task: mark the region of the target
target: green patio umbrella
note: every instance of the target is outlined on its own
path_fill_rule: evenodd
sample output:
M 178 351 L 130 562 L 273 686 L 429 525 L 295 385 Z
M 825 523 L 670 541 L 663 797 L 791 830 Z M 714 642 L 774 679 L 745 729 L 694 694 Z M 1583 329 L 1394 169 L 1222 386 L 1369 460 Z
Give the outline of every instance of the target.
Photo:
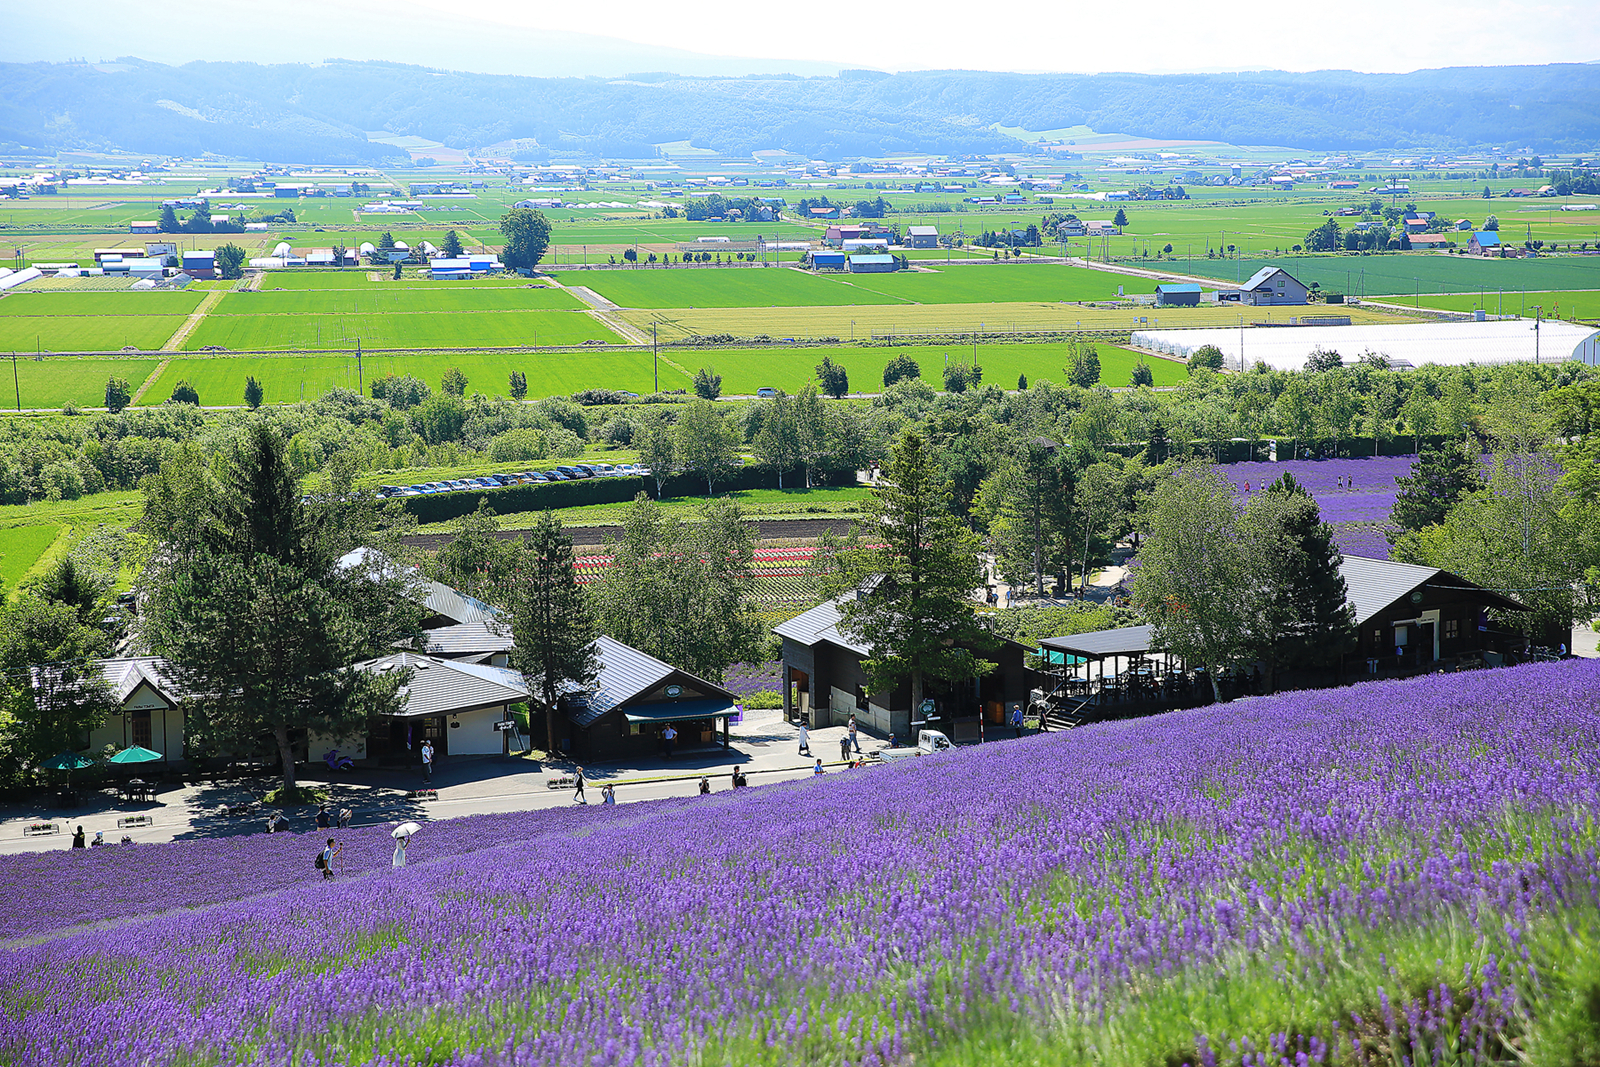
M 110 763 L 127 764 L 142 763 L 162 759 L 162 754 L 137 745 L 134 745 L 117 753 L 109 758 Z
M 76 753 L 68 751 L 64 751 L 44 762 L 40 765 L 46 769 L 70 771 L 93 765 L 94 761 Z

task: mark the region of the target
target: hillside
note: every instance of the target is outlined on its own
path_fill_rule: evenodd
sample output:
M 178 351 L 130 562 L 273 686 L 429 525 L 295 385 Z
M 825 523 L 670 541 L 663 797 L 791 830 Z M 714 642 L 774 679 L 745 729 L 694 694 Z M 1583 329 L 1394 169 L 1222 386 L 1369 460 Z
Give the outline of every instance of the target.
M 153 154 L 216 154 L 328 164 L 380 161 L 395 150 L 368 142 L 364 130 L 417 135 L 469 150 L 514 139 L 535 140 L 548 152 L 648 158 L 654 144 L 683 141 L 736 156 L 773 148 L 829 160 L 896 153 L 984 153 L 1020 149 L 1020 143 L 992 129 L 996 125 L 1046 131 L 1080 125 L 1143 136 L 1291 146 L 1315 151 L 1498 145 L 1541 151 L 1586 150 L 1600 135 L 1600 118 L 1589 103 L 1600 89 L 1600 65 L 1438 69 L 1391 76 L 1347 72 L 1148 75 L 1016 74 L 946 71 L 887 74 L 848 71 L 837 77 L 753 76 L 722 79 L 637 74 L 630 80 L 521 77 L 435 71 L 389 63 L 333 61 L 315 66 L 200 62 L 176 68 L 127 58 L 114 64 L 0 64 L 0 150 L 114 149 Z
M 8 1063 L 851 1064 L 975 1063 L 1250 1064 L 1282 1063 L 1592 1063 L 1600 966 L 1594 851 L 1600 669 L 1590 660 L 1277 696 L 1095 727 L 789 784 L 680 800 L 453 820 L 425 826 L 396 872 L 383 826 L 349 832 L 339 877 L 326 883 L 311 866 L 319 835 L 245 836 L 0 859 L 0 889 L 35 902 L 1 925 L 0 996 L 28 1010 L 0 1013 L 0 1059 Z

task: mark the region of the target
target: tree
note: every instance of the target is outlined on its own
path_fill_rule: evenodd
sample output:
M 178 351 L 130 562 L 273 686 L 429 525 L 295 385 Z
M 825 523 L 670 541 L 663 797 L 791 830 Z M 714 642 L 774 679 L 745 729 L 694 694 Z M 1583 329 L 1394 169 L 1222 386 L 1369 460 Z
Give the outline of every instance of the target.
M 1071 553 L 1068 543 L 1071 518 L 1072 488 L 1058 444 L 1042 436 L 1031 441 L 984 480 L 975 499 L 973 511 L 986 525 L 999 569 L 1014 584 L 1033 583 L 1037 595 L 1043 597 L 1045 575 L 1058 569 Z
M 760 657 L 764 627 L 751 602 L 754 539 L 737 505 L 727 498 L 701 503 L 697 522 L 689 523 L 640 493 L 622 520 L 622 537 L 606 543 L 613 562 L 592 588 L 595 614 L 600 631 L 686 671 L 719 682 L 730 664 Z
M 1342 356 L 1336 350 L 1324 349 L 1319 346 L 1312 351 L 1306 358 L 1304 370 L 1309 373 L 1322 373 L 1341 368 L 1343 364 Z
M 1141 358 L 1133 367 L 1130 377 L 1130 384 L 1135 387 L 1146 386 L 1153 386 L 1153 373 L 1147 362 Z
M 1482 194 L 1482 199 L 1490 199 L 1492 195 L 1489 185 L 1485 185 Z
M 1101 365 L 1097 350 L 1092 344 L 1078 343 L 1073 346 L 1070 366 L 1066 368 L 1067 379 L 1073 384 L 1083 388 L 1091 388 L 1100 382 L 1101 374 Z
M 170 398 L 171 403 L 185 403 L 198 406 L 200 401 L 197 391 L 187 380 L 181 380 L 176 383 Z
M 557 516 L 545 510 L 514 554 L 514 569 L 504 589 L 511 616 L 511 631 L 515 644 L 515 662 L 546 710 L 546 752 L 557 753 L 556 708 L 558 698 L 570 688 L 591 689 L 600 668 L 594 644 L 598 631 L 587 599 L 578 583 L 572 541 Z
M 1019 392 L 1028 390 L 1028 380 L 1025 373 L 1019 373 L 1017 388 Z
M 510 269 L 533 269 L 543 257 L 550 243 L 551 227 L 547 218 L 539 211 L 528 208 L 513 208 L 500 219 L 499 228 L 506 241 L 501 253 L 501 261 Z
M 1306 238 L 1306 250 L 1312 252 L 1336 252 L 1342 247 L 1343 239 L 1341 228 L 1335 219 L 1329 218 L 1324 224 L 1309 231 Z
M 517 567 L 518 541 L 499 537 L 500 525 L 487 501 L 480 498 L 476 509 L 455 519 L 448 539 L 428 565 L 428 572 L 438 581 L 486 601 L 500 603 Z
M 92 590 L 58 592 L 49 582 L 14 594 L 9 604 L 0 604 L 0 724 L 0 767 L 13 774 L 33 767 L 60 752 L 82 749 L 90 732 L 101 724 L 118 706 L 93 660 L 111 654 L 109 637 L 98 624 L 109 605 L 109 585 Z M 72 567 L 70 556 L 57 565 L 56 572 Z
M 1222 351 L 1216 345 L 1207 344 L 1199 347 L 1191 354 L 1187 362 L 1188 368 L 1192 371 L 1198 369 L 1207 369 L 1219 372 L 1223 368 L 1224 357 Z
M 1341 555 L 1333 539 L 1332 527 L 1323 522 L 1316 503 L 1287 473 L 1265 491 L 1252 497 L 1239 524 L 1240 546 L 1249 573 L 1248 589 L 1251 647 L 1264 666 L 1267 691 L 1276 689 L 1276 675 L 1283 669 L 1325 667 L 1336 663 L 1355 636 L 1354 613 L 1340 569 Z
M 1233 485 L 1208 467 L 1188 466 L 1157 482 L 1149 513 L 1149 532 L 1141 551 L 1132 589 L 1134 606 L 1154 625 L 1154 643 L 1192 664 L 1204 666 L 1210 672 L 1215 700 L 1221 701 L 1220 668 L 1236 659 L 1244 649 L 1249 631 L 1248 571 L 1237 538 L 1240 515 Z
M 127 379 L 114 376 L 108 379 L 105 390 L 105 407 L 113 414 L 117 414 L 124 410 L 131 401 L 132 395 L 131 386 Z
M 715 482 L 725 477 L 739 466 L 736 451 L 740 437 L 711 400 L 697 399 L 689 404 L 680 415 L 673 431 L 673 448 L 678 461 L 685 470 L 705 477 L 708 495 L 712 495 Z
M 525 372 L 514 370 L 509 373 L 508 389 L 512 398 L 521 401 L 527 396 L 528 388 Z
M 929 681 L 951 684 L 991 672 L 997 664 L 980 658 L 972 649 L 986 650 L 993 641 L 976 620 L 970 597 L 982 580 L 976 536 L 952 513 L 949 489 L 942 478 L 926 437 L 910 428 L 893 443 L 882 481 L 865 507 L 865 539 L 877 543 L 843 552 L 840 558 L 844 586 L 862 594 L 840 601 L 841 628 L 871 650 L 862 664 L 873 692 L 889 692 L 909 678 L 913 712 L 920 707 Z
M 815 372 L 823 393 L 837 399 L 841 399 L 850 392 L 848 374 L 845 368 L 833 362 L 830 355 L 825 355 L 822 362 L 815 367 Z
M 891 358 L 886 365 L 883 374 L 883 384 L 885 388 L 889 387 L 902 380 L 919 380 L 921 375 L 919 364 L 911 356 L 902 353 Z
M 1409 476 L 1395 478 L 1400 488 L 1391 512 L 1391 521 L 1403 532 L 1413 532 L 1442 523 L 1452 508 L 1464 497 L 1481 490 L 1485 484 L 1476 458 L 1461 448 L 1438 449 L 1430 446 L 1420 453 Z
M 181 232 L 181 225 L 178 220 L 173 205 L 168 204 L 163 206 L 158 224 L 158 230 L 163 233 L 176 233 Z
M 722 379 L 721 375 L 714 373 L 710 368 L 702 367 L 697 372 L 693 380 L 693 387 L 697 396 L 708 401 L 715 401 L 720 395 Z
M 664 411 L 655 410 L 635 433 L 635 439 L 639 449 L 639 462 L 648 469 L 655 483 L 658 497 L 662 494 L 665 479 L 675 470 L 676 461 L 673 429 Z
M 1119 207 L 1113 220 L 1114 225 L 1120 227 L 1126 227 L 1128 223 L 1127 215 L 1123 209 Z
M 384 399 L 396 410 L 405 410 L 419 405 L 429 398 L 431 391 L 424 381 L 409 375 L 397 376 L 391 373 L 381 378 L 375 378 L 370 387 L 371 395 L 376 399 Z
M 820 401 L 816 387 L 808 384 L 797 395 L 794 402 L 794 419 L 800 458 L 805 466 L 807 488 L 813 484 L 813 476 L 817 468 L 825 462 L 832 449 L 834 438 L 833 427 Z
M 761 429 L 753 442 L 758 456 L 778 473 L 779 489 L 783 488 L 783 473 L 798 467 L 801 462 L 799 431 L 792 400 L 788 395 L 780 391 L 773 399 L 765 404 Z
M 146 482 L 141 531 L 157 545 L 141 579 L 140 633 L 154 654 L 166 657 L 176 687 L 185 693 L 197 749 L 248 754 L 267 746 L 281 759 L 285 796 L 295 797 L 295 738 L 304 730 L 338 738 L 359 731 L 373 716 L 400 711 L 409 672 L 371 673 L 355 669 L 356 662 L 388 652 L 397 640 L 420 637 L 421 607 L 411 599 L 408 573 L 379 552 L 341 559 L 385 526 L 368 494 L 353 489 L 346 464 L 306 504 L 279 431 L 257 419 L 216 463 L 193 446 L 177 451 Z
M 215 250 L 215 265 L 221 279 L 234 280 L 243 278 L 243 267 L 248 259 L 245 250 L 228 242 Z
M 624 250 L 623 254 L 623 259 L 631 265 L 636 265 L 638 259 L 636 250 L 630 247 Z
M 958 361 L 946 364 L 943 370 L 943 381 L 946 391 L 953 393 L 964 393 L 972 382 L 972 368 L 964 363 Z
M 442 239 L 441 248 L 444 258 L 459 258 L 465 253 L 457 232 L 452 229 L 447 232 Z
M 464 396 L 468 382 L 467 378 L 459 368 L 452 367 L 445 370 L 442 375 L 440 388 L 442 394 L 457 397 Z
M 244 389 L 243 398 L 250 409 L 254 410 L 260 407 L 264 397 L 264 389 L 258 380 L 253 376 L 247 376 Z

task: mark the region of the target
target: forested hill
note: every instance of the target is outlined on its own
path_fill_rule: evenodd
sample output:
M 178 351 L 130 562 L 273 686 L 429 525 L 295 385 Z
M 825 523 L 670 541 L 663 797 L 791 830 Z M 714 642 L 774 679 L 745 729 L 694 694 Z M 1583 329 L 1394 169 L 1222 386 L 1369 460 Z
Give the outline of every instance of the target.
M 627 80 L 551 79 L 442 72 L 385 63 L 335 61 L 317 66 L 208 63 L 171 67 L 127 59 L 114 64 L 0 64 L 0 149 L 117 148 L 139 153 L 228 155 L 316 163 L 375 162 L 394 150 L 367 141 L 364 130 L 418 135 L 467 150 L 514 140 L 556 153 L 585 150 L 612 157 L 648 157 L 653 144 L 682 140 L 733 155 L 778 148 L 814 158 L 840 159 L 897 152 L 980 153 L 1018 147 L 992 125 L 1047 130 L 1076 126 L 1148 136 L 1296 147 L 1314 151 L 1450 148 L 1495 145 L 1538 151 L 1588 151 L 1600 137 L 1600 66 L 1573 64 L 1530 67 L 1450 68 L 1394 76 L 1341 72 L 1178 75 L 1035 75 L 947 71 L 902 73 L 847 72 L 838 77 L 683 78 L 668 74 L 636 75 Z

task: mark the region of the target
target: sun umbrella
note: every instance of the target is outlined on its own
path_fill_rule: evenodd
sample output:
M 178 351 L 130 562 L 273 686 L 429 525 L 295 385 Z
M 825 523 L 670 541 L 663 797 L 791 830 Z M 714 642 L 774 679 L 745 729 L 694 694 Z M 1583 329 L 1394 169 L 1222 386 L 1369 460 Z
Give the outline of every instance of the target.
M 121 764 L 143 763 L 163 759 L 162 754 L 137 745 L 134 745 L 117 753 L 109 758 L 109 762 Z
M 408 838 L 418 832 L 422 827 L 417 822 L 406 822 L 394 828 L 391 835 L 396 838 Z
M 56 756 L 43 762 L 41 766 L 47 769 L 71 771 L 92 765 L 94 761 L 69 751 L 63 751 Z

